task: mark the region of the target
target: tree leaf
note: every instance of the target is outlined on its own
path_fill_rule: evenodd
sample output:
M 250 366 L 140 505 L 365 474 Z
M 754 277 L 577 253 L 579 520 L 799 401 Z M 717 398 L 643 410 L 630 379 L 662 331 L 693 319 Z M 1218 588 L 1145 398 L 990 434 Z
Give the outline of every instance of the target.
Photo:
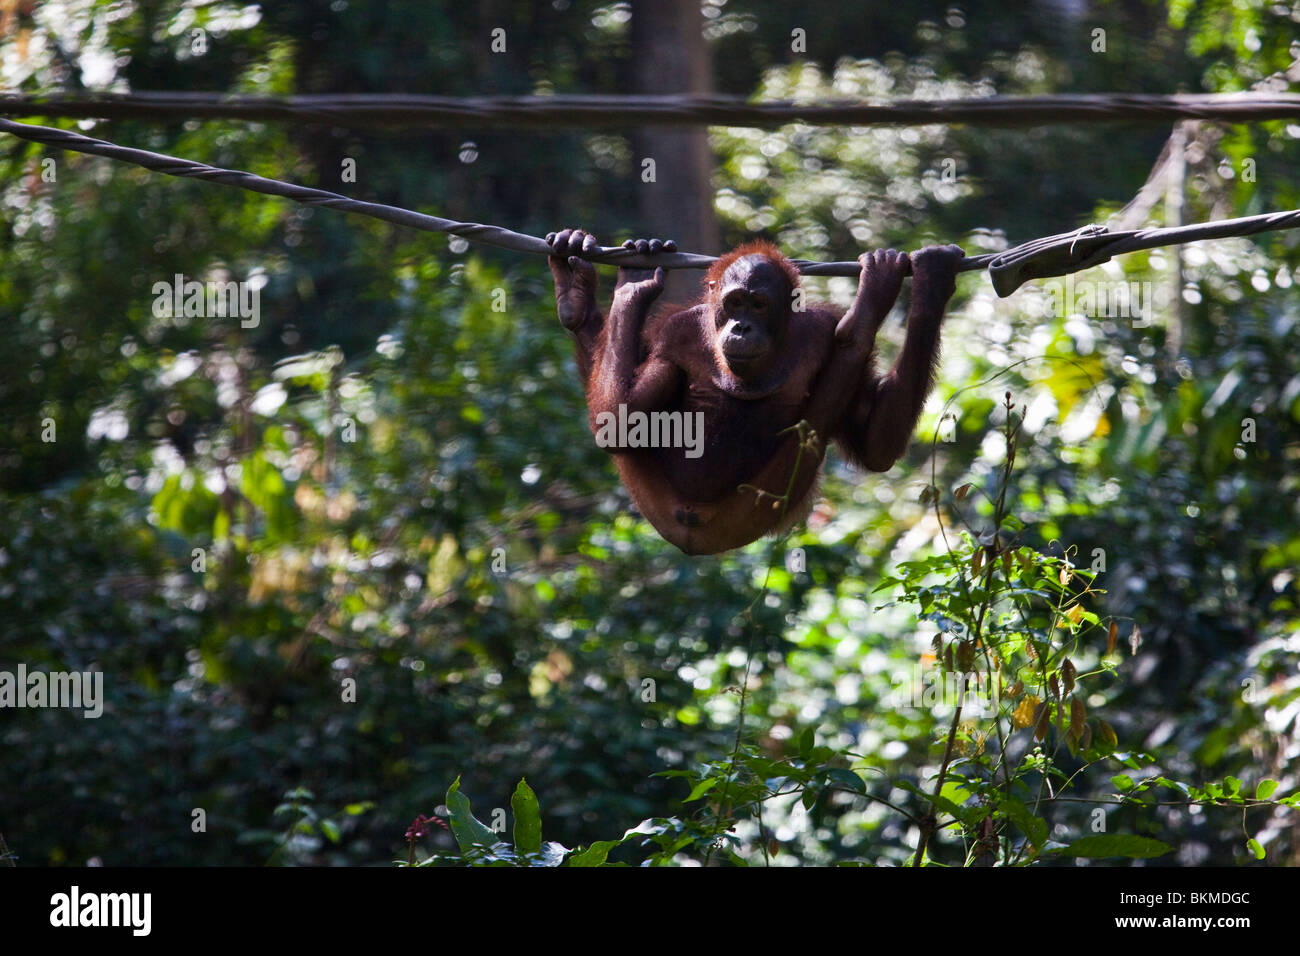
M 797 746 L 798 752 L 800 757 L 806 758 L 811 751 L 815 744 L 815 727 L 809 726 L 802 731 L 799 737 Z
M 515 850 L 520 853 L 536 853 L 541 851 L 541 823 L 539 802 L 534 792 L 522 777 L 511 799 L 511 805 L 515 819 L 513 832 Z
M 1074 690 L 1077 673 L 1076 667 L 1070 659 L 1066 657 L 1061 666 L 1061 675 L 1064 688 L 1064 693 L 1068 695 Z
M 1045 820 L 1034 816 L 1020 798 L 1010 797 L 1003 800 L 1001 806 L 1006 814 L 1011 820 L 1026 836 L 1034 847 L 1041 850 L 1046 844 L 1048 833 L 1048 825 Z
M 541 867 L 558 867 L 562 865 L 570 851 L 567 847 L 556 841 L 548 841 L 540 847 L 539 855 Z M 535 861 L 532 865 L 539 865 Z
M 1044 741 L 1050 727 L 1050 713 L 1047 705 L 1044 703 L 1039 705 L 1038 710 L 1038 717 L 1035 725 L 1034 734 L 1035 739 L 1039 741 Z
M 1084 730 L 1086 715 L 1086 708 L 1082 701 L 1077 697 L 1071 697 L 1070 702 L 1070 726 L 1076 736 L 1081 736 Z
M 622 844 L 624 840 L 610 840 L 608 841 L 597 841 L 586 848 L 573 853 L 568 857 L 567 865 L 571 867 L 597 867 L 605 865 L 608 854 L 612 849 Z
M 478 845 L 490 847 L 501 841 L 495 833 L 473 816 L 469 799 L 459 791 L 459 775 L 447 792 L 445 803 L 450 813 L 449 825 L 462 852 L 466 852 Z
M 833 768 L 828 771 L 828 777 L 838 785 L 855 793 L 866 794 L 866 786 L 864 781 L 856 772 L 843 768 Z
M 1027 695 L 1020 701 L 1012 715 L 1013 724 L 1019 728 L 1029 727 L 1036 722 L 1037 709 L 1041 702 L 1035 695 Z M 1023 685 L 1017 682 L 1018 686 L 1023 690 Z
M 700 781 L 695 785 L 690 794 L 683 802 L 690 802 L 699 799 L 717 785 L 721 778 L 717 777 L 711 777 Z

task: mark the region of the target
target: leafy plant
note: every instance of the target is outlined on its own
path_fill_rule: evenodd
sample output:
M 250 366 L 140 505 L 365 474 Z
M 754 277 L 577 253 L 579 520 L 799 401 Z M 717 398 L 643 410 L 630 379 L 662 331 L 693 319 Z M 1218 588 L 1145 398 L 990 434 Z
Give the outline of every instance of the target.
M 1151 858 L 1171 853 L 1172 845 L 1145 832 L 1110 832 L 1110 813 L 1117 808 L 1151 808 L 1155 788 L 1173 789 L 1188 806 L 1296 807 L 1300 794 L 1272 801 L 1278 783 L 1261 779 L 1250 798 L 1238 777 L 1196 787 L 1155 772 L 1137 782 L 1130 773 L 1158 764 L 1152 754 L 1121 749 L 1118 734 L 1104 716 L 1108 689 L 1118 682 L 1120 619 L 1103 620 L 1088 607 L 1103 592 L 1095 586 L 1096 570 L 1075 565 L 1073 549 L 1050 555 L 1024 543 L 1027 528 L 1012 512 L 1010 493 L 1023 414 L 1007 392 L 1002 409 L 1003 460 L 991 487 L 978 491 L 966 482 L 945 499 L 933 483 L 922 494 L 948 540 L 949 513 L 966 526 L 946 551 L 900 563 L 875 589 L 890 592 L 936 632 L 924 661 L 928 672 L 918 700 L 949 715 L 937 769 L 927 780 L 894 779 L 856 754 L 817 744 L 815 727 L 804 726 L 787 753 L 774 747 L 765 727 L 765 746 L 744 742 L 744 688 L 738 688 L 742 701 L 735 747 L 729 756 L 656 774 L 688 783 L 687 816 L 650 818 L 617 840 L 599 842 L 579 851 L 540 842 L 540 813 L 534 792 L 522 780 L 514 795 L 515 845 L 509 846 L 475 818 L 457 780 L 446 795 L 452 830 L 469 865 L 605 865 L 610 851 L 641 836 L 645 865 L 723 862 L 746 866 L 758 855 L 766 863 L 782 849 L 763 819 L 766 804 L 795 800 L 808 812 L 835 793 L 878 804 L 908 821 L 918 834 L 912 865 L 1028 865 L 1052 858 Z M 1099 772 L 1108 775 L 1113 794 L 1077 797 L 1073 791 Z M 1259 860 L 1265 855 L 1260 841 L 1248 833 L 1248 849 Z M 1141 631 L 1129 623 L 1127 643 L 1136 648 Z M 941 834 L 960 852 L 934 849 Z M 894 789 L 912 796 L 908 805 L 893 802 Z M 746 842 L 737 831 L 744 822 L 757 837 Z M 1081 818 L 1074 810 L 1092 804 L 1092 812 Z

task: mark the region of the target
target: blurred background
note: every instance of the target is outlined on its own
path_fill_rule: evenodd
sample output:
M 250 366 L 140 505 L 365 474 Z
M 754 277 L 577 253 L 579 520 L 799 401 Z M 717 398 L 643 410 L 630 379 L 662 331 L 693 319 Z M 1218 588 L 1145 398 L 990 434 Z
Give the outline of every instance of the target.
M 591 441 L 570 345 L 556 318 L 546 261 L 5 138 L 0 139 L 0 350 L 0 669 L 103 670 L 107 703 L 99 720 L 61 709 L 0 711 L 0 833 L 21 864 L 382 864 L 407 854 L 406 825 L 438 807 L 457 775 L 485 822 L 524 776 L 540 798 L 546 836 L 570 846 L 615 838 L 644 818 L 686 813 L 687 783 L 661 776 L 729 753 L 749 640 L 749 738 L 779 756 L 806 732 L 876 768 L 866 785 L 882 798 L 933 773 L 951 711 L 897 706 L 936 630 L 876 586 L 901 562 L 945 550 L 922 491 L 994 483 L 1002 451 L 997 409 L 1006 390 L 1028 410 L 1009 493 L 1026 542 L 1049 553 L 1106 554 L 1095 611 L 1121 618 L 1122 665 L 1094 694 L 1125 749 L 1146 751 L 1178 779 L 1272 778 L 1295 790 L 1299 683 L 1300 232 L 1284 232 L 1127 256 L 1087 277 L 1151 283 L 1173 294 L 1147 325 L 1050 309 L 1040 289 L 998 300 L 984 274 L 963 276 L 945 330 L 941 378 L 907 457 L 886 475 L 852 473 L 832 452 L 818 509 L 773 562 L 769 541 L 717 558 L 685 558 L 634 516 L 608 456 Z M 1259 2 L 834 3 L 342 0 L 259 5 L 187 0 L 2 0 L 0 68 L 7 93 L 115 91 L 492 94 L 717 92 L 761 99 L 1298 90 L 1300 17 L 1294 5 Z M 580 224 L 609 244 L 639 235 L 676 238 L 683 250 L 715 254 L 748 237 L 767 236 L 793 257 L 846 260 L 869 248 L 957 241 L 972 255 L 1123 214 L 1125 229 L 1300 207 L 1300 126 L 1293 122 L 920 127 L 646 128 L 621 129 L 357 129 L 321 124 L 182 119 L 42 120 L 117 142 L 532 235 Z M 773 863 L 903 862 L 916 842 L 906 819 L 864 799 L 772 806 Z M 1114 810 L 1115 826 L 1171 842 L 1182 865 L 1246 862 L 1242 813 L 1175 806 Z M 261 324 L 155 316 L 153 284 L 175 276 L 260 278 Z M 1294 813 L 1255 811 L 1249 825 L 1276 865 L 1300 863 Z M 808 280 L 816 296 L 845 305 L 855 280 Z M 1089 808 L 1063 804 L 1048 822 L 1077 829 Z M 957 422 L 952 441 L 932 442 L 947 403 Z M 739 622 L 774 564 L 748 636 Z M 882 333 L 891 358 L 903 331 L 895 320 Z M 1078 781 L 1086 793 L 1108 786 L 1106 773 Z M 435 829 L 420 853 L 453 846 Z

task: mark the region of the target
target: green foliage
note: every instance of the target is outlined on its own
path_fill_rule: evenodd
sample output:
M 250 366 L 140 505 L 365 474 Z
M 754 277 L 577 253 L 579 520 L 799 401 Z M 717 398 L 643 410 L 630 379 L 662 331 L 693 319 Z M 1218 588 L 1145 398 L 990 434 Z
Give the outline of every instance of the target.
M 561 866 L 590 867 L 607 865 L 606 858 L 610 850 L 620 845 L 624 841 L 599 841 L 588 847 L 574 851 L 552 841 L 543 843 L 541 838 L 542 826 L 539 801 L 522 778 L 511 799 L 511 806 L 515 817 L 513 846 L 499 839 L 494 831 L 475 817 L 468 797 L 459 791 L 459 777 L 447 791 L 448 824 L 461 850 L 459 858 L 435 854 L 418 863 L 423 866 L 434 865 L 461 864 L 471 866 L 533 866 L 550 867 Z
M 749 864 L 756 851 L 769 865 L 780 846 L 763 822 L 764 804 L 798 803 L 806 813 L 832 794 L 873 801 L 910 821 L 921 833 L 914 863 L 941 863 L 932 839 L 944 835 L 962 851 L 946 865 L 1028 865 L 1047 858 L 1146 859 L 1171 853 L 1172 844 L 1138 833 L 1109 833 L 1106 807 L 1150 806 L 1153 788 L 1171 789 L 1184 806 L 1282 809 L 1288 801 L 1270 801 L 1278 782 L 1260 779 L 1250 799 L 1237 776 L 1197 786 L 1156 774 L 1138 782 L 1129 772 L 1110 775 L 1114 796 L 1083 800 L 1098 807 L 1085 822 L 1070 814 L 1071 791 L 1116 766 L 1138 770 L 1158 758 L 1119 750 L 1114 727 L 1085 704 L 1118 678 L 1117 622 L 1104 622 L 1085 605 L 1101 596 L 1092 572 L 1018 542 L 1029 530 L 1011 511 L 1009 495 L 1023 421 L 1007 392 L 1003 407 L 1003 456 L 999 482 L 985 495 L 984 531 L 966 534 L 949 552 L 904 562 L 877 587 L 914 606 L 915 619 L 935 625 L 929 656 L 934 682 L 920 696 L 924 706 L 946 709 L 950 719 L 937 772 L 925 782 L 893 778 L 852 754 L 817 744 L 814 726 L 802 729 L 789 756 L 777 758 L 761 746 L 741 745 L 743 722 L 732 755 L 656 775 L 684 781 L 690 788 L 682 803 L 687 816 L 649 819 L 617 841 L 603 841 L 575 854 L 556 843 L 549 854 L 540 852 L 540 812 L 534 792 L 521 780 L 511 804 L 516 817 L 513 849 L 475 819 L 456 779 L 446 797 L 451 827 L 468 865 L 603 865 L 611 850 L 644 835 L 642 865 L 679 865 L 685 862 Z M 970 498 L 971 485 L 963 484 L 947 502 L 934 485 L 923 492 L 941 526 L 947 519 L 941 504 L 956 510 Z M 886 798 L 892 790 L 911 795 L 911 810 Z M 747 842 L 736 834 L 742 823 L 756 827 L 758 839 Z M 1247 847 L 1256 860 L 1266 856 L 1260 841 L 1252 836 Z M 884 778 L 874 788 L 860 770 Z
M 354 830 L 355 818 L 373 809 L 374 803 L 364 802 L 350 805 L 338 814 L 322 815 L 315 807 L 315 794 L 303 787 L 284 793 L 283 802 L 274 808 L 273 818 L 282 822 L 284 828 L 278 836 L 273 832 L 249 830 L 240 835 L 240 842 L 247 845 L 274 844 L 266 863 L 270 865 L 304 865 L 314 860 L 325 843 L 337 845 L 343 838 L 345 830 Z
M 715 559 L 685 559 L 633 516 L 607 456 L 589 441 L 570 346 L 556 325 L 545 264 L 264 197 L 6 140 L 0 158 L 6 215 L 0 238 L 0 340 L 10 363 L 0 381 L 0 668 L 93 668 L 105 673 L 106 715 L 89 721 L 57 708 L 6 711 L 0 728 L 11 785 L 0 789 L 4 839 L 24 863 L 359 865 L 403 856 L 402 828 L 428 804 L 431 779 L 497 793 L 503 767 L 529 781 L 514 791 L 512 843 L 474 844 L 462 859 L 452 831 L 429 830 L 429 849 L 445 864 L 910 864 L 926 832 L 925 862 L 1071 865 L 1070 852 L 1166 853 L 1158 863 L 1296 863 L 1298 665 L 1300 254 L 1284 235 L 1186 249 L 1177 349 L 1171 309 L 1146 324 L 1051 310 L 1041 288 L 1002 302 L 968 276 L 947 324 L 939 396 L 904 461 L 884 477 L 852 473 L 832 456 L 811 522 L 789 537 Z M 51 91 L 78 75 L 91 87 L 292 94 L 362 89 L 442 93 L 626 90 L 633 74 L 626 21 L 605 3 L 503 4 L 513 56 L 481 57 L 481 10 L 466 4 L 235 5 L 74 1 L 64 17 L 18 15 L 0 41 L 15 92 Z M 847 259 L 873 245 L 957 240 L 974 253 L 1107 216 L 1145 181 L 1166 129 L 1037 128 L 713 130 L 719 210 L 729 240 L 763 231 L 795 253 Z M 764 95 L 932 95 L 1284 85 L 1294 32 L 1285 7 L 1228 3 L 1107 6 L 1110 52 L 1090 54 L 1087 22 L 1036 22 L 1006 4 L 974 3 L 930 21 L 905 8 L 806 10 L 810 55 L 790 56 L 786 21 L 767 0 L 731 0 L 709 24 L 721 90 Z M 530 233 L 578 222 L 612 238 L 636 233 L 633 155 L 617 131 L 476 134 L 477 162 L 460 161 L 463 130 L 337 135 L 286 124 L 115 122 L 92 135 Z M 1188 155 L 1186 220 L 1297 207 L 1300 145 L 1285 122 L 1205 128 Z M 154 315 L 152 284 L 175 276 L 263 276 L 261 325 Z M 1078 280 L 1166 283 L 1171 258 L 1157 252 L 1124 257 Z M 1024 404 L 1009 472 L 1002 394 Z M 192 23 L 213 28 L 208 54 L 194 56 L 185 35 Z M 341 158 L 358 158 L 359 182 L 339 184 Z M 842 301 L 852 282 L 824 282 L 813 290 Z M 206 809 L 210 833 L 187 831 L 194 808 Z M 899 331 L 882 331 L 884 362 Z

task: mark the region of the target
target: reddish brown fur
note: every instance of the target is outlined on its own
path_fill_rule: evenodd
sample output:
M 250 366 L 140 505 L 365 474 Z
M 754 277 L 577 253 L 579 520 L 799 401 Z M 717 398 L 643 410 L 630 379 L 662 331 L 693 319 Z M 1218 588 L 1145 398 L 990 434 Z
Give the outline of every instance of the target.
M 649 280 L 630 270 L 620 270 L 620 287 L 607 318 L 595 304 L 595 272 L 588 263 L 569 264 L 568 255 L 591 237 L 575 229 L 557 233 L 552 260 L 559 317 L 574 338 L 594 433 L 598 416 L 613 416 L 618 409 L 703 415 L 704 456 L 687 458 L 681 448 L 635 447 L 609 448 L 625 485 L 642 514 L 667 540 L 689 554 L 708 554 L 739 547 L 803 519 L 812 504 L 825 445 L 834 440 L 852 462 L 870 470 L 885 471 L 904 453 L 932 380 L 944 307 L 953 291 L 959 248 L 930 248 L 911 256 L 881 249 L 863 256 L 858 297 L 842 318 L 826 307 L 754 309 L 740 296 L 734 306 L 718 302 L 714 294 L 729 266 L 745 256 L 761 255 L 779 268 L 793 289 L 800 285 L 797 267 L 768 242 L 750 242 L 724 255 L 709 268 L 710 293 L 692 306 L 651 308 L 662 287 L 662 273 Z M 882 376 L 875 369 L 873 340 L 897 297 L 909 265 L 914 277 L 906 343 L 893 367 Z M 757 367 L 744 355 L 733 369 L 720 342 L 738 322 L 766 327 L 774 344 Z M 818 440 L 802 453 L 793 427 L 804 421 Z M 770 280 L 759 279 L 745 289 L 771 289 Z
M 799 287 L 801 278 L 798 268 L 773 245 L 765 240 L 755 240 L 744 244 L 723 255 L 712 264 L 705 275 L 705 283 L 711 294 L 716 289 L 727 269 L 736 261 L 750 255 L 761 255 L 773 262 L 780 268 L 788 280 L 791 290 Z

